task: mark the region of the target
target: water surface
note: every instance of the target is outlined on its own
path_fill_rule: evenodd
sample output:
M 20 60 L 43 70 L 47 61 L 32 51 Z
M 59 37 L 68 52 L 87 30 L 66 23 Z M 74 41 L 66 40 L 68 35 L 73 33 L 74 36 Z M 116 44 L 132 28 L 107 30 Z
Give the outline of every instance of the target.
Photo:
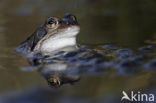
M 32 103 L 38 103 L 38 101 L 45 103 L 57 102 L 64 103 L 75 102 L 102 103 L 104 102 L 109 103 L 116 103 L 116 101 L 120 101 L 123 89 L 128 92 L 132 91 L 138 91 L 155 94 L 156 85 L 155 76 L 155 56 L 156 58 L 155 47 L 148 46 L 144 44 L 144 40 L 156 40 L 156 29 L 155 31 L 156 23 L 156 2 L 153 0 L 127 0 L 123 1 L 109 0 L 68 0 L 68 2 L 65 0 L 28 0 L 16 0 L 12 1 L 6 0 L 4 1 L 0 1 L 0 67 L 0 93 L 1 95 L 0 99 L 5 103 L 17 103 L 34 101 Z M 77 39 L 79 44 L 83 45 L 87 45 L 95 48 L 103 54 L 108 54 L 111 62 L 116 62 L 109 67 L 102 66 L 102 68 L 108 70 L 105 72 L 88 74 L 88 73 L 82 75 L 81 80 L 72 85 L 67 84 L 62 86 L 59 88 L 52 88 L 47 85 L 47 81 L 41 75 L 38 71 L 23 71 L 20 69 L 29 65 L 26 58 L 19 54 L 13 52 L 12 50 L 29 35 L 34 32 L 37 27 L 44 23 L 44 20 L 49 16 L 55 16 L 62 17 L 67 11 L 76 15 L 81 28 L 81 31 Z M 141 63 L 133 59 L 140 56 L 144 56 L 148 58 L 144 58 Z M 106 46 L 109 44 L 113 45 L 118 48 L 114 50 Z M 120 49 L 126 49 L 126 54 L 128 51 L 128 56 L 133 58 L 128 58 L 127 54 L 121 55 L 125 53 Z M 131 49 L 134 53 L 131 56 Z M 133 55 L 135 52 L 137 56 Z M 137 60 L 141 62 L 141 59 Z

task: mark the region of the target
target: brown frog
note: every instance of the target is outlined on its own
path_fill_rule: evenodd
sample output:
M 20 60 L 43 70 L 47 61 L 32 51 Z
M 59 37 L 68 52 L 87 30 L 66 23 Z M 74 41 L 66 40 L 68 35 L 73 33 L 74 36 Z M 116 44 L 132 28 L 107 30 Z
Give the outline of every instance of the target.
M 48 17 L 44 24 L 45 25 L 42 25 L 31 35 L 15 49 L 17 50 L 15 51 L 27 54 L 32 53 L 39 53 L 43 55 L 49 55 L 55 53 L 60 50 L 66 50 L 66 48 L 68 48 L 72 47 L 77 48 L 76 41 L 76 37 L 80 30 L 80 28 L 77 21 L 76 17 L 74 15 L 67 13 L 69 14 L 65 14 L 63 18 L 61 19 L 57 17 Z

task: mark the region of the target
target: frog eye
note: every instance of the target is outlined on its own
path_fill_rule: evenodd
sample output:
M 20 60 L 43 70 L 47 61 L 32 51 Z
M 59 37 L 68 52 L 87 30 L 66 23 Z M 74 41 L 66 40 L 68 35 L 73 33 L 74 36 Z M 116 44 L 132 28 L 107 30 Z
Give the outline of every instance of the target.
M 52 20 L 51 20 L 47 22 L 49 23 L 47 24 L 51 24 L 49 25 L 56 23 Z
M 58 22 L 57 18 L 51 17 L 49 17 L 47 21 L 47 23 L 46 23 L 48 28 L 52 29 L 56 28 L 56 27 L 58 23 Z

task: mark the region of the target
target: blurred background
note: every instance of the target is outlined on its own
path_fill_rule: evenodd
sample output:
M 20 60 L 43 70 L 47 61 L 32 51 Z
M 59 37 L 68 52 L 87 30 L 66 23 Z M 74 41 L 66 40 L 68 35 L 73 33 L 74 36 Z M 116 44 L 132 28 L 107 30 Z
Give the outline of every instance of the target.
M 113 44 L 118 46 L 123 47 L 134 49 L 144 45 L 144 40 L 156 40 L 156 0 L 67 0 L 4 0 L 0 0 L 0 92 L 2 98 L 9 98 L 3 95 L 11 92 L 18 91 L 33 91 L 34 95 L 30 95 L 26 92 L 27 95 L 32 96 L 37 95 L 36 99 L 37 98 L 43 97 L 36 94 L 47 94 L 43 99 L 48 101 L 45 103 L 52 103 L 49 101 L 57 102 L 59 99 L 59 102 L 66 103 L 72 102 L 76 100 L 77 103 L 84 102 L 93 102 L 93 103 L 97 102 L 101 103 L 106 102 L 108 98 L 115 98 L 111 101 L 114 101 L 120 96 L 123 89 L 126 90 L 142 88 L 146 89 L 147 87 L 150 88 L 155 84 L 155 80 L 151 79 L 155 77 L 155 73 L 148 72 L 126 77 L 118 76 L 117 77 L 112 74 L 104 75 L 99 75 L 95 77 L 91 76 L 84 77 L 80 82 L 73 86 L 65 86 L 61 89 L 55 90 L 48 87 L 46 81 L 40 76 L 38 72 L 21 72 L 20 69 L 22 67 L 28 65 L 27 60 L 19 55 L 11 52 L 18 44 L 24 40 L 36 30 L 39 26 L 43 24 L 46 18 L 50 16 L 62 17 L 66 13 L 70 13 L 75 14 L 77 18 L 81 28 L 80 34 L 78 36 L 77 40 L 79 44 L 84 45 L 96 45 Z M 37 99 L 42 103 L 40 99 Z M 55 97 L 55 99 L 51 97 Z

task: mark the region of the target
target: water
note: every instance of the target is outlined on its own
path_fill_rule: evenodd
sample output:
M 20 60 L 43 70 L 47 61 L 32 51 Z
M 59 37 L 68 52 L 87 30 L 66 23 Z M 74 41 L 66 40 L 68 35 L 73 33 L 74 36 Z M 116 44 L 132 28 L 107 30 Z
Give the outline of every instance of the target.
M 7 0 L 3 1 L 0 1 L 0 69 L 0 102 L 5 103 L 27 103 L 31 102 L 36 103 L 49 103 L 54 102 L 67 103 L 71 102 L 94 103 L 104 103 L 102 102 L 112 103 L 120 102 L 123 90 L 129 93 L 132 91 L 140 91 L 144 93 L 156 93 L 155 68 L 156 56 L 155 51 L 155 47 L 143 44 L 145 40 L 156 40 L 155 32 L 156 22 L 156 2 L 153 0 L 127 0 L 123 1 L 109 0 L 68 0 L 68 2 L 64 0 L 60 1 L 56 0 L 49 1 L 39 0 L 16 0 L 12 1 Z M 80 80 L 71 85 L 70 83 L 66 83 L 59 88 L 51 87 L 48 84 L 43 72 L 36 70 L 33 68 L 23 68 L 29 66 L 27 59 L 19 54 L 13 52 L 12 50 L 29 35 L 34 32 L 37 27 L 44 23 L 44 20 L 49 16 L 55 16 L 62 17 L 67 11 L 76 15 L 81 28 L 81 32 L 78 36 L 78 44 L 90 46 L 97 52 L 105 58 L 101 64 L 89 65 L 86 63 L 94 62 L 89 58 L 89 62 L 85 61 L 82 62 L 86 71 L 83 71 L 83 68 L 75 65 L 68 57 L 68 63 L 72 63 L 71 67 L 75 67 L 74 73 L 80 75 Z M 97 56 L 92 56 L 96 59 L 100 57 Z M 74 63 L 78 64 L 79 60 Z M 90 54 L 92 53 L 84 52 Z

